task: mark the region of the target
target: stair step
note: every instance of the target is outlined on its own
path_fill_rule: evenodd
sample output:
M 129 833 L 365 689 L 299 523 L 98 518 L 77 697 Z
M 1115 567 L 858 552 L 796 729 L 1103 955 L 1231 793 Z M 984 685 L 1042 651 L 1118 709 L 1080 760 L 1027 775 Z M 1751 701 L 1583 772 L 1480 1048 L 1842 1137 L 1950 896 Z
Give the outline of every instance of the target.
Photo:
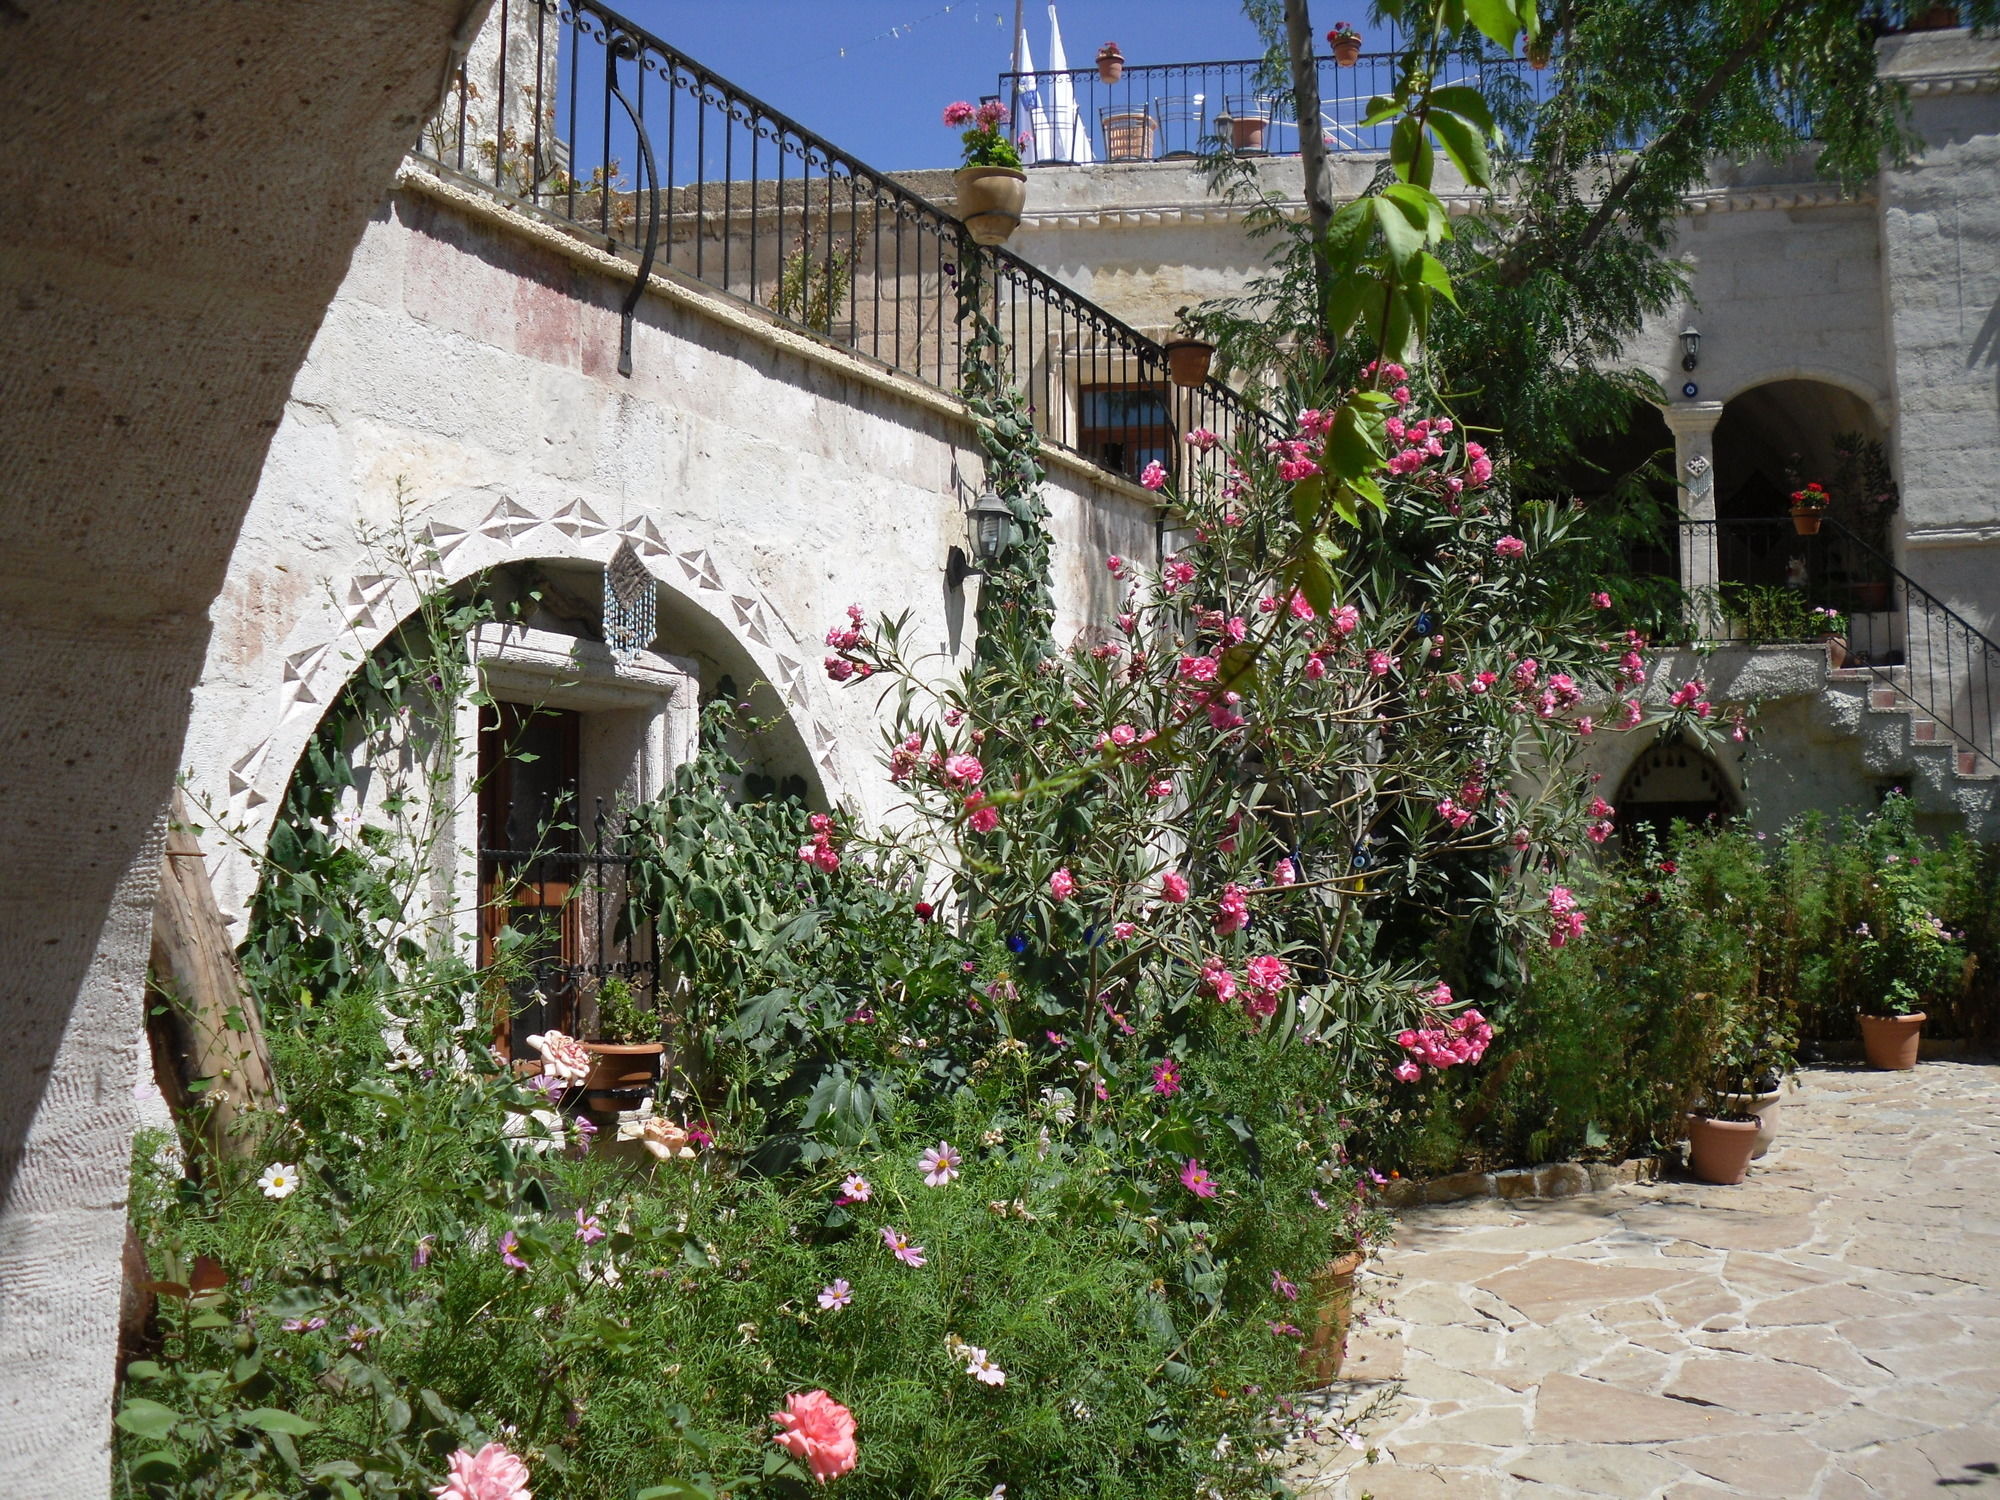
M 1869 705 L 1872 709 L 1888 711 L 1894 710 L 1900 706 L 1901 700 L 1895 689 L 1880 686 L 1870 689 Z
M 1911 733 L 1914 740 L 1920 742 L 1934 742 L 1937 738 L 1938 725 L 1937 720 L 1911 715 Z

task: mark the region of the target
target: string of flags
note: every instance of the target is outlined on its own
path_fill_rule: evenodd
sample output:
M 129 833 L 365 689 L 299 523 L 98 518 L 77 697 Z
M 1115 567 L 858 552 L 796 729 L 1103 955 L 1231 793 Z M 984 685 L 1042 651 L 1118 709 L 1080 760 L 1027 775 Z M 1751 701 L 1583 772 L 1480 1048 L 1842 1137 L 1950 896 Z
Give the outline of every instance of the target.
M 856 48 L 887 40 L 899 39 L 925 23 L 957 11 L 973 10 L 972 24 L 981 24 L 986 18 L 985 5 L 968 6 L 961 0 L 954 0 L 914 19 L 892 26 L 855 44 Z M 997 28 L 1005 24 L 1000 9 L 992 10 L 993 23 Z M 845 58 L 849 50 L 848 46 L 841 46 L 838 51 L 840 57 Z

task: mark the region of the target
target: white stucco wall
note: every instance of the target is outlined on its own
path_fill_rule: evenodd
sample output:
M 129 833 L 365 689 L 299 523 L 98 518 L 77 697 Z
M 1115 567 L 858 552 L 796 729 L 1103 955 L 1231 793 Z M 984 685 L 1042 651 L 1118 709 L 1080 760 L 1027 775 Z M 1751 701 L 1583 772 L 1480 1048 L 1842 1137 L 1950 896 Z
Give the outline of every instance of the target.
M 247 846 L 260 848 L 300 749 L 357 660 L 412 609 L 415 591 L 372 557 L 363 534 L 400 525 L 433 541 L 449 581 L 517 559 L 604 562 L 627 539 L 662 586 L 658 651 L 695 660 L 709 689 L 726 670 L 744 693 L 758 677 L 771 684 L 800 735 L 799 761 L 827 799 L 879 816 L 892 792 L 877 765 L 876 690 L 826 680 L 821 635 L 849 606 L 912 616 L 906 646 L 954 665 L 970 650 L 975 582 L 953 595 L 943 579 L 948 548 L 966 543 L 963 508 L 982 473 L 970 423 L 955 400 L 691 290 L 659 284 L 641 308 L 631 378 L 617 375 L 618 311 L 630 273 L 578 243 L 411 169 L 366 234 L 297 381 L 212 616 L 215 631 L 182 757 L 195 791 L 225 813 Z M 1053 513 L 1059 637 L 1115 612 L 1102 564 L 1106 552 L 1152 558 L 1155 512 L 1144 491 L 1055 454 L 1046 493 Z M 225 911 L 240 912 L 252 892 L 249 860 L 225 857 L 214 872 Z

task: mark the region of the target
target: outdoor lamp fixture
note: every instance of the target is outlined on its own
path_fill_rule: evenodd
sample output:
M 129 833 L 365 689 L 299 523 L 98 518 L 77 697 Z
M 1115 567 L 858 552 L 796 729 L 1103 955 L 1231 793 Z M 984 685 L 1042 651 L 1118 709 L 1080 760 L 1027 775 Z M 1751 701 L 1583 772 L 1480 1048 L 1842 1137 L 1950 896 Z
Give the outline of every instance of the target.
M 970 531 L 976 566 L 963 549 L 955 546 L 949 550 L 946 572 L 948 586 L 954 590 L 960 589 L 969 576 L 986 576 L 988 569 L 1005 555 L 1012 542 L 1013 514 L 1010 508 L 990 487 L 978 493 L 970 512 Z
M 1698 330 L 1691 325 L 1682 330 L 1680 336 L 1685 352 L 1681 364 L 1684 371 L 1694 371 L 1697 367 L 1701 336 Z

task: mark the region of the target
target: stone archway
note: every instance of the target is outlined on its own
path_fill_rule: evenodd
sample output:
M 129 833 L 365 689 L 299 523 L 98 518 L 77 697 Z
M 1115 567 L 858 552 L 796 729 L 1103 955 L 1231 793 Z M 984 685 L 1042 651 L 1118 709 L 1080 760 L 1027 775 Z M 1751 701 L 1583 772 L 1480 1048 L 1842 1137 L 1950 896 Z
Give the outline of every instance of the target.
M 1704 824 L 1732 818 L 1742 812 L 1742 797 L 1726 772 L 1707 752 L 1673 736 L 1662 736 L 1636 756 L 1621 779 L 1615 801 L 1622 843 L 1628 850 L 1642 847 L 1642 828 L 1660 845 L 1664 846 L 1674 823 Z

